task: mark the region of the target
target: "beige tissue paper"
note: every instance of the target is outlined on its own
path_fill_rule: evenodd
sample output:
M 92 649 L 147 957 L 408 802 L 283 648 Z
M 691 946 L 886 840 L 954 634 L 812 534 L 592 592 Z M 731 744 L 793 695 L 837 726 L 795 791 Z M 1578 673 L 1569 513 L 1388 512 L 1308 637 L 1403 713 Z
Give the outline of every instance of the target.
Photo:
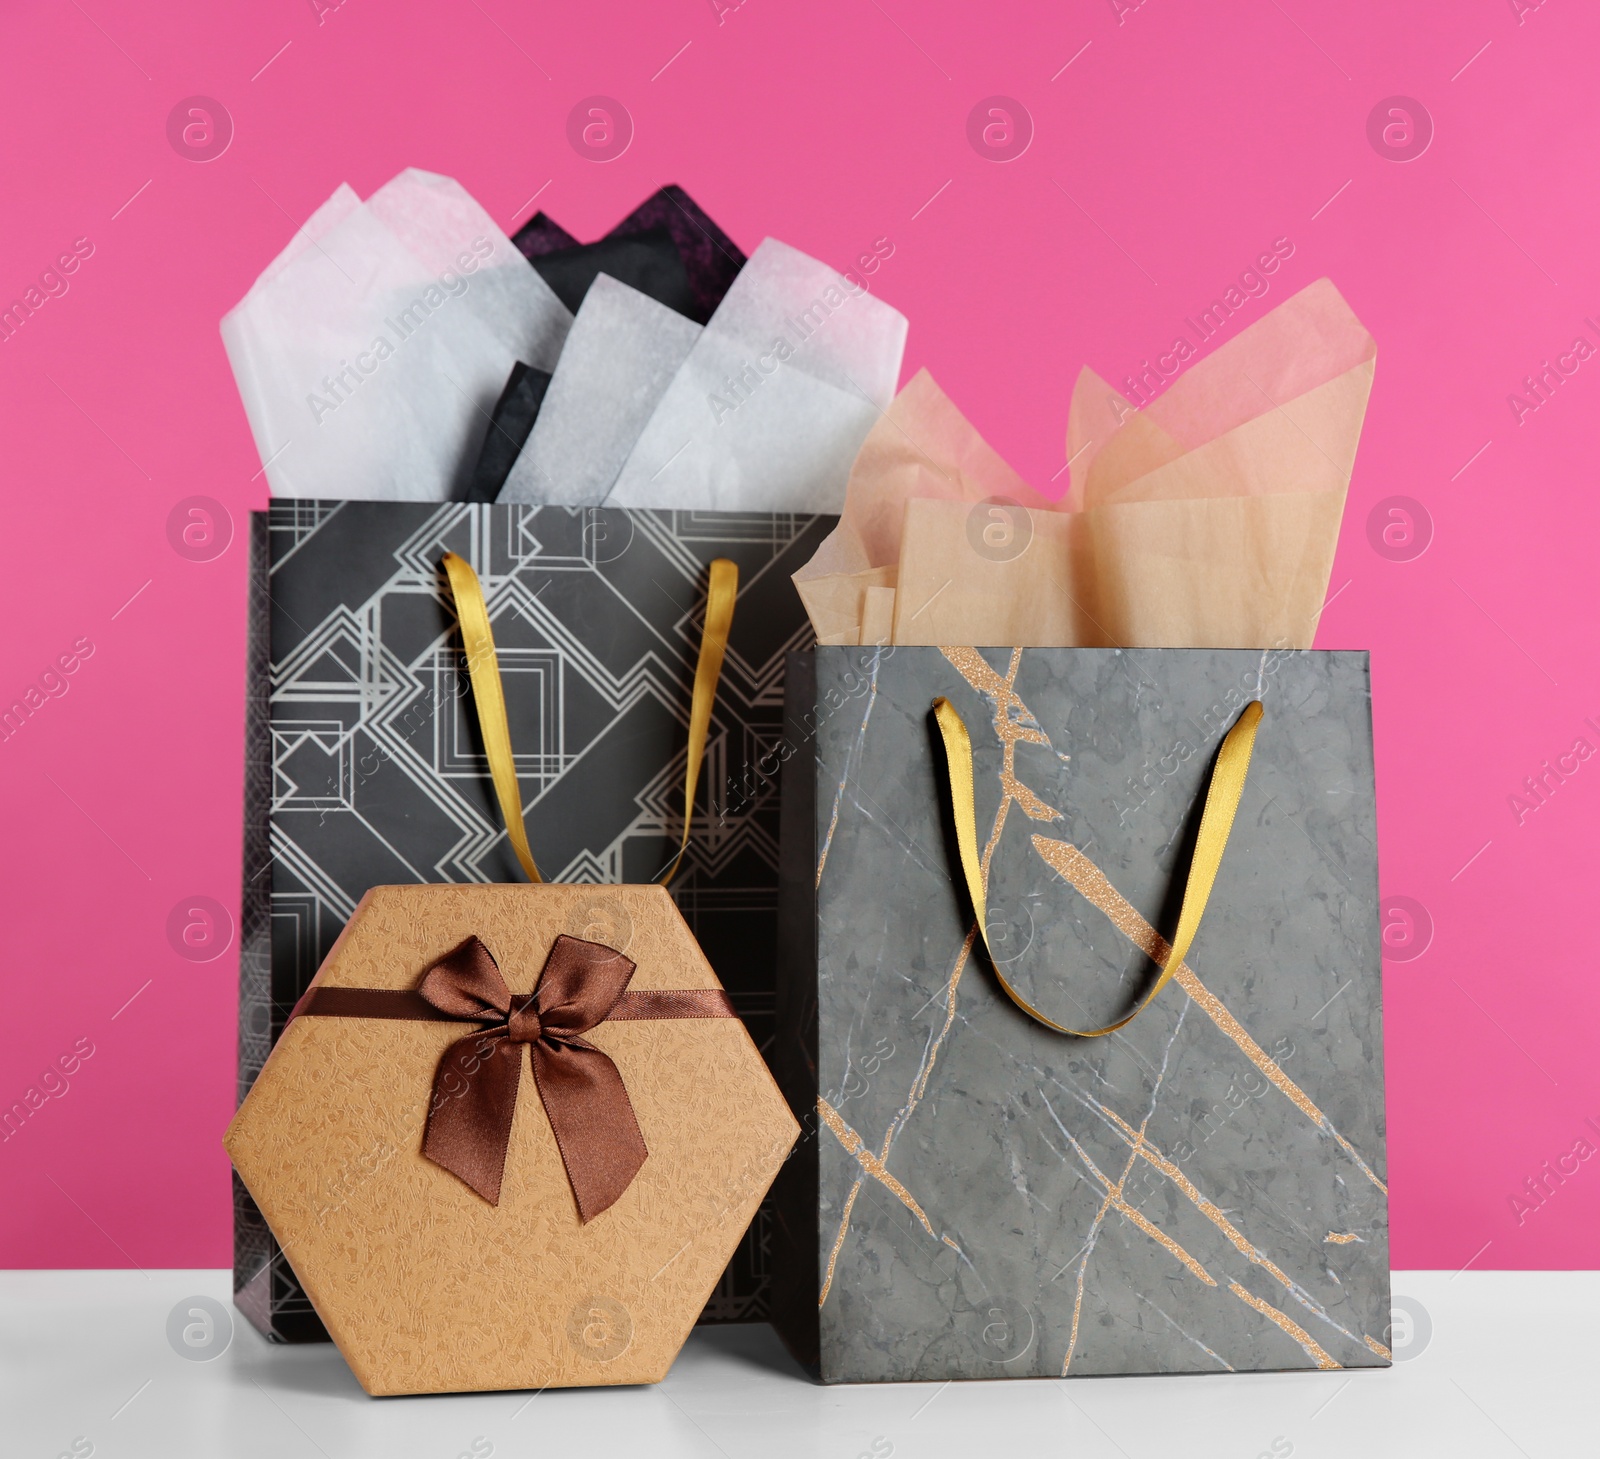
M 1189 370 L 1144 410 L 1135 410 L 1089 370 L 1079 375 L 1068 417 L 1072 486 L 1063 502 L 1045 505 L 982 441 L 924 371 L 910 383 L 866 441 L 853 467 L 841 524 L 794 579 L 821 642 L 1022 646 L 1310 647 L 1325 598 L 1347 489 L 1374 371 L 1375 342 L 1325 278 L 1307 287 Z

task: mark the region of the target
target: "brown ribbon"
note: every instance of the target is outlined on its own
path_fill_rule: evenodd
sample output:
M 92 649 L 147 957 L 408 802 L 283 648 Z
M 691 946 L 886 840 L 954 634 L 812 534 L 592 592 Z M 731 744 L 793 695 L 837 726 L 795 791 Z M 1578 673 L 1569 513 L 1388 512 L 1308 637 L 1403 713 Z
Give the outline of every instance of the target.
M 626 991 L 636 965 L 616 949 L 564 935 L 557 936 L 532 994 L 512 995 L 488 947 L 475 935 L 429 966 L 415 990 L 323 987 L 310 988 L 290 1015 L 485 1022 L 490 1026 L 457 1041 L 444 1052 L 436 1072 L 422 1153 L 454 1174 L 492 1204 L 498 1204 L 523 1064 L 521 1046 L 528 1047 L 535 1081 L 584 1223 L 620 1199 L 649 1154 L 620 1073 L 612 1059 L 581 1036 L 604 1021 L 736 1017 L 722 989 Z

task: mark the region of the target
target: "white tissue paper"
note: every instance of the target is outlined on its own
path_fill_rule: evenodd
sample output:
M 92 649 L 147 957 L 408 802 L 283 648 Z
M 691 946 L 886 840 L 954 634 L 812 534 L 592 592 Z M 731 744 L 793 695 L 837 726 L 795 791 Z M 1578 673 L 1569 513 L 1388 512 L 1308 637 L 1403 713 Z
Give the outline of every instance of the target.
M 471 473 L 494 405 L 516 360 L 550 371 L 573 317 L 478 203 L 453 179 L 410 168 L 362 202 L 345 184 L 316 212 L 222 322 L 221 332 L 273 495 L 341 499 L 444 500 Z
M 837 512 L 842 508 L 851 464 L 868 431 L 894 397 L 908 325 L 903 315 L 825 265 L 770 237 L 755 251 L 718 307 L 644 428 L 605 504 L 609 506 L 738 511 Z
M 702 326 L 627 285 L 601 273 L 596 277 L 577 312 L 534 425 L 498 497 L 497 501 L 592 507 L 603 502 L 647 421 L 701 334 Z

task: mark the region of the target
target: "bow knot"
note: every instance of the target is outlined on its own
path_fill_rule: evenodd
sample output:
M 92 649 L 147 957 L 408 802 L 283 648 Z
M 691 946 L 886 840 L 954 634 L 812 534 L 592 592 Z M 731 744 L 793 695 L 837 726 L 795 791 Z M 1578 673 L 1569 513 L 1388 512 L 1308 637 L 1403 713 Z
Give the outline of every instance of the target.
M 423 1147 L 426 1157 L 452 1172 L 492 1204 L 498 1204 L 526 1045 L 539 1092 L 584 1222 L 606 1210 L 622 1195 L 648 1155 L 622 1076 L 609 1056 L 580 1036 L 612 1015 L 634 972 L 635 963 L 613 948 L 564 935 L 556 939 L 532 994 L 512 995 L 489 949 L 474 935 L 429 967 L 418 989 L 423 999 L 446 1018 L 486 1022 L 491 1025 L 447 1048 L 437 1071 Z
M 536 1005 L 536 995 L 529 995 L 525 998 L 514 1000 L 507 1022 L 508 1036 L 514 1043 L 534 1043 L 543 1036 L 544 1030 Z

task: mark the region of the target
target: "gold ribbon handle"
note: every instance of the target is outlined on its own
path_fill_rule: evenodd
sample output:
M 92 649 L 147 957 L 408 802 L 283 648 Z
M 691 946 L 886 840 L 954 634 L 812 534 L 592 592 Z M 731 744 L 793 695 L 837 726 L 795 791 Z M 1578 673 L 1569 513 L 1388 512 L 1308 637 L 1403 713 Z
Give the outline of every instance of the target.
M 458 615 L 480 728 L 495 790 L 512 847 L 530 882 L 542 882 L 527 838 L 511 744 L 505 700 L 490 620 L 478 577 L 470 564 L 455 553 L 446 553 L 443 563 Z M 694 800 L 714 701 L 727 646 L 738 589 L 737 565 L 720 557 L 711 563 L 707 605 L 692 694 L 685 785 L 685 807 L 682 837 L 672 863 L 658 880 L 664 886 L 675 876 L 689 843 Z
M 1101 1037 L 1123 1028 L 1148 1006 L 1171 979 L 1189 951 L 1214 884 L 1242 794 L 1263 707 L 1258 700 L 1247 705 L 1223 741 L 1210 781 L 1170 954 L 1157 982 L 1133 1010 L 1117 1021 L 1100 1028 L 1079 1031 L 1056 1022 L 1031 1005 L 1007 980 L 986 936 L 986 894 L 976 839 L 973 762 L 970 738 L 963 720 L 947 699 L 940 697 L 932 702 L 947 761 L 960 864 L 977 921 L 976 930 L 1002 989 L 1015 1005 L 1040 1024 L 1060 1033 L 1081 1037 Z

